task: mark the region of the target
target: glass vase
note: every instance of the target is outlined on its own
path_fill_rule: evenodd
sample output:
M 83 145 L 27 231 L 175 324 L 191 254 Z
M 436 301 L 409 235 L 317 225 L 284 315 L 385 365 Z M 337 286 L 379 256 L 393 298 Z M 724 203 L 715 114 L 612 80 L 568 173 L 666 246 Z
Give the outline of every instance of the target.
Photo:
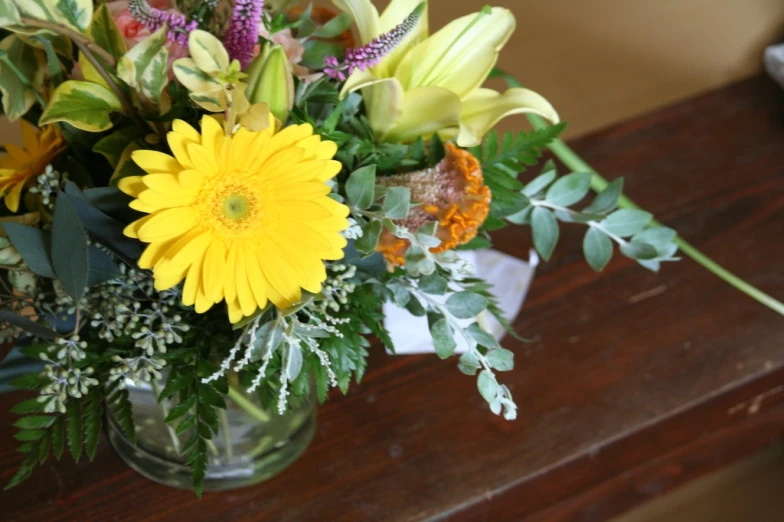
M 203 484 L 204 491 L 215 491 L 245 487 L 273 477 L 294 462 L 304 451 L 314 435 L 316 420 L 316 403 L 311 382 L 311 398 L 281 415 L 274 411 L 265 411 L 255 394 L 247 394 L 238 391 L 224 397 L 227 410 L 218 409 L 220 427 L 208 446 L 208 464 Z M 126 437 L 115 416 L 113 407 L 107 408 L 107 428 L 109 440 L 121 458 L 132 468 L 149 479 L 170 486 L 190 489 L 192 485 L 191 471 L 180 452 L 192 432 L 191 428 L 177 435 L 176 428 L 163 422 L 173 405 L 168 399 L 159 404 L 156 399 L 158 391 L 145 382 L 139 385 L 127 380 L 126 384 L 132 406 L 137 440 L 135 445 Z

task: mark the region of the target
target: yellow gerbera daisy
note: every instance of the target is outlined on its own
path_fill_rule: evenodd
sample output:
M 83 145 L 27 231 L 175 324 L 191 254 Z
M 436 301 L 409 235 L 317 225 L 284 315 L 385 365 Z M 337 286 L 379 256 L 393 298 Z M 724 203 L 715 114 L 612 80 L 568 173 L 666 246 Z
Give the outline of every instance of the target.
M 21 126 L 24 149 L 11 143 L 4 146 L 8 154 L 0 160 L 0 196 L 4 196 L 5 205 L 13 212 L 18 211 L 22 191 L 27 182 L 44 172 L 47 165 L 64 149 L 66 145 L 58 128 L 55 124 L 45 125 L 38 133 L 33 125 L 23 120 Z
M 133 160 L 149 174 L 122 179 L 119 188 L 136 199 L 129 204 L 133 209 L 150 214 L 127 226 L 124 233 L 149 244 L 138 261 L 141 268 L 152 269 L 157 291 L 167 290 L 184 280 L 183 303 L 203 313 L 216 303 L 226 300 L 231 322 L 235 323 L 271 302 L 280 309 L 301 301 L 301 289 L 318 294 L 326 277 L 324 260 L 341 260 L 346 242 L 340 232 L 348 226 L 348 208 L 329 197 L 330 187 L 325 183 L 341 171 L 341 163 L 332 160 L 338 145 L 314 135 L 311 125 L 292 125 L 277 133 L 271 128 L 255 133 L 242 128 L 232 136 L 225 136 L 220 124 L 213 117 L 203 116 L 200 133 L 182 120 L 175 120 L 167 141 L 174 156 L 155 151 L 141 150 L 133 153 Z

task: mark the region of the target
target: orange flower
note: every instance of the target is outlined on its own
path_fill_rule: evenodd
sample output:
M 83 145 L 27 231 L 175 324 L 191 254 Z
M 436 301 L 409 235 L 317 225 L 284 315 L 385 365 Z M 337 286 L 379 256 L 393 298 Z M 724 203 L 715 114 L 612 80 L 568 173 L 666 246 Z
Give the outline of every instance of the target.
M 10 144 L 5 145 L 7 155 L 0 160 L 0 196 L 4 196 L 4 201 L 7 208 L 15 213 L 18 209 L 22 190 L 27 183 L 45 171 L 45 169 L 58 154 L 63 151 L 66 145 L 58 128 L 55 124 L 45 125 L 38 133 L 32 124 L 23 120 L 22 125 L 23 148 Z
M 483 177 L 479 161 L 469 152 L 450 143 L 446 143 L 446 158 L 433 168 L 410 173 L 379 178 L 378 183 L 386 187 L 405 186 L 411 188 L 411 200 L 421 204 L 411 209 L 407 218 L 395 223 L 414 231 L 432 221 L 438 221 L 437 236 L 443 243 L 429 250 L 434 253 L 447 251 L 472 240 L 488 215 L 492 192 L 483 182 Z M 396 237 L 385 229 L 378 243 L 377 251 L 383 254 L 388 262 L 395 265 L 403 265 L 405 253 L 410 245 L 409 241 Z

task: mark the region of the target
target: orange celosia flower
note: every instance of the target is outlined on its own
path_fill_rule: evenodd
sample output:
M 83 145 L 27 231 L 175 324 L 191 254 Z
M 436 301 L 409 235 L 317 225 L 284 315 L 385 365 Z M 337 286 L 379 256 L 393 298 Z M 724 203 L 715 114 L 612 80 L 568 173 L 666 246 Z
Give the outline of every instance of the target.
M 475 156 L 451 143 L 446 143 L 446 157 L 435 167 L 421 171 L 379 178 L 378 183 L 386 187 L 405 186 L 411 188 L 411 200 L 421 204 L 411 209 L 407 218 L 396 222 L 409 230 L 414 231 L 432 221 L 438 221 L 437 236 L 443 243 L 429 250 L 434 253 L 440 253 L 471 241 L 488 215 L 492 192 L 484 183 L 480 164 Z M 411 243 L 393 235 L 385 229 L 378 243 L 377 251 L 383 254 L 388 262 L 395 265 L 403 265 L 405 253 Z
M 57 126 L 53 124 L 45 125 L 38 133 L 32 124 L 23 120 L 22 125 L 23 148 L 10 144 L 5 145 L 7 155 L 0 160 L 0 197 L 4 196 L 5 205 L 14 213 L 18 210 L 22 190 L 27 183 L 45 171 L 46 166 L 64 149 L 66 145 Z

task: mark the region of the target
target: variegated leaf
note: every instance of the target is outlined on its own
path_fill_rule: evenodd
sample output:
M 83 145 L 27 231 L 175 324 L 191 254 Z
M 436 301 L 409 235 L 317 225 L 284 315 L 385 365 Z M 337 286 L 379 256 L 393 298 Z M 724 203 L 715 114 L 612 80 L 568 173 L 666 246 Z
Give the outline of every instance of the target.
M 218 80 L 201 70 L 192 58 L 183 58 L 176 60 L 173 64 L 173 70 L 176 77 L 187 89 L 193 93 L 211 93 L 223 89 L 223 84 Z
M 49 11 L 51 17 L 50 20 L 65 24 L 83 33 L 90 24 L 93 13 L 93 4 L 92 0 L 43 0 L 44 7 Z M 16 0 L 26 3 L 30 0 Z
M 152 35 L 135 46 L 118 61 L 117 72 L 120 79 L 149 99 L 157 104 L 161 94 L 168 80 L 166 72 L 166 65 L 168 58 L 168 52 L 164 45 L 166 41 L 165 33 L 166 29 L 162 28 Z
M 6 52 L 9 59 L 14 65 L 32 84 L 36 88 L 40 88 L 45 74 L 45 56 L 43 52 L 25 44 L 18 35 L 9 35 L 0 42 L 0 50 Z M 3 111 L 9 120 L 13 121 L 21 117 L 31 108 L 35 101 L 34 93 L 29 89 L 25 87 L 17 75 L 4 62 L 0 60 L 0 90 L 2 97 Z
M 189 51 L 192 58 L 200 69 L 204 72 L 210 75 L 227 72 L 229 65 L 229 55 L 222 43 L 214 36 L 207 31 L 199 30 L 193 30 L 189 36 Z
M 69 80 L 60 85 L 56 90 L 40 119 L 39 125 L 60 121 L 66 122 L 79 129 L 90 132 L 100 132 L 113 127 L 109 116 L 112 111 L 121 111 L 122 107 L 120 102 L 113 93 L 101 85 L 84 81 Z
M 9 1 L 4 2 L 0 3 L 0 27 L 6 27 L 10 25 L 18 24 L 20 20 L 20 14 L 16 6 L 13 2 Z

